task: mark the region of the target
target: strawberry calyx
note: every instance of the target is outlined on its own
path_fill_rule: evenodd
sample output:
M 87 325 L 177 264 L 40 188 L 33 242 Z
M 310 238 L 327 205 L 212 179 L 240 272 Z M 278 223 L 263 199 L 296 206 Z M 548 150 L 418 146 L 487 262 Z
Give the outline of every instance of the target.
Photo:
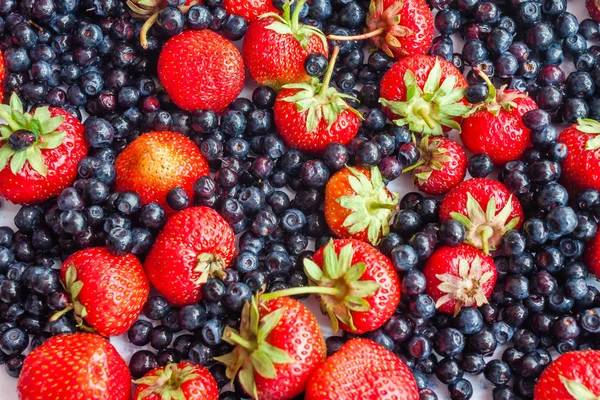
M 507 85 L 504 85 L 497 90 L 487 75 L 482 71 L 475 67 L 474 69 L 484 81 L 488 88 L 488 96 L 484 101 L 474 105 L 472 109 L 469 112 L 469 116 L 479 111 L 486 110 L 495 116 L 497 116 L 502 109 L 509 112 L 518 106 L 515 101 L 517 98 L 524 98 L 527 96 L 516 91 L 506 92 Z
M 194 367 L 191 365 L 187 365 L 181 368 L 176 363 L 169 363 L 164 368 L 149 376 L 145 376 L 133 382 L 138 385 L 145 385 L 149 386 L 140 393 L 139 399 L 145 399 L 153 394 L 160 397 L 163 400 L 185 400 L 187 399 L 181 387 L 183 383 L 197 378 L 200 376 L 194 373 Z
M 283 86 L 284 89 L 297 89 L 299 91 L 293 95 L 283 98 L 282 101 L 295 103 L 299 112 L 303 113 L 307 113 L 306 120 L 306 132 L 312 132 L 324 118 L 326 122 L 328 131 L 337 120 L 340 114 L 347 110 L 351 111 L 355 114 L 362 120 L 363 118 L 362 114 L 347 103 L 344 99 L 350 99 L 357 100 L 352 96 L 340 92 L 330 85 L 336 60 L 339 53 L 339 47 L 335 46 L 322 84 L 317 77 L 313 77 L 311 82 L 288 84 Z
M 370 179 L 362 171 L 350 166 L 345 167 L 353 174 L 348 177 L 348 182 L 355 194 L 348 196 L 343 196 L 335 199 L 342 207 L 351 211 L 344 221 L 343 226 L 347 228 L 350 234 L 355 234 L 367 230 L 367 235 L 370 243 L 376 246 L 382 236 L 386 236 L 389 232 L 389 221 L 391 220 L 393 212 L 398 205 L 399 197 L 397 193 L 390 193 L 387 189 L 379 168 L 375 166 L 370 168 Z
M 445 294 L 436 301 L 436 308 L 439 308 L 448 302 L 455 301 L 454 317 L 458 314 L 463 307 L 481 306 L 489 302 L 482 288 L 484 284 L 493 278 L 493 273 L 490 271 L 483 273 L 482 268 L 482 259 L 478 256 L 470 263 L 462 257 L 459 261 L 459 272 L 458 276 L 449 273 L 441 274 L 437 274 L 436 277 L 441 283 L 438 285 L 438 289 Z
M 401 19 L 400 12 L 405 1 L 401 0 L 395 2 L 387 8 L 384 7 L 384 0 L 372 0 L 370 4 L 369 11 L 366 20 L 367 27 L 370 31 L 362 35 L 348 36 L 330 35 L 326 38 L 333 40 L 342 41 L 372 39 L 375 46 L 381 49 L 388 55 L 393 58 L 394 56 L 392 49 L 403 55 L 408 55 L 398 39 L 415 35 L 415 32 L 405 26 L 401 25 Z
M 227 325 L 223 334 L 223 340 L 236 347 L 231 353 L 216 358 L 214 359 L 226 365 L 226 376 L 233 381 L 237 375 L 240 383 L 245 391 L 254 399 L 259 399 L 255 380 L 255 373 L 267 379 L 277 379 L 275 364 L 288 364 L 294 361 L 284 350 L 269 344 L 266 340 L 270 333 L 278 324 L 287 308 L 283 307 L 265 315 L 260 315 L 260 300 L 258 293 L 251 301 L 246 303 L 242 311 L 241 321 L 239 331 Z
M 382 98 L 378 101 L 393 113 L 403 117 L 392 122 L 399 126 L 408 126 L 411 131 L 421 133 L 425 136 L 430 135 L 444 135 L 443 127 L 460 130 L 460 124 L 453 119 L 462 117 L 469 112 L 470 107 L 460 102 L 464 97 L 464 89 L 455 87 L 458 81 L 457 76 L 447 76 L 442 83 L 442 67 L 437 58 L 435 64 L 430 72 L 422 89 L 418 84 L 414 74 L 411 70 L 407 70 L 403 78 L 406 89 L 406 101 L 395 101 Z
M 147 39 L 148 30 L 157 22 L 160 11 L 168 6 L 168 3 L 164 0 L 127 0 L 126 3 L 130 10 L 132 17 L 146 20 L 143 25 L 140 31 L 140 40 L 141 46 L 145 49 L 147 49 L 149 45 Z M 199 4 L 199 0 L 188 0 L 185 5 L 176 7 L 185 14 L 187 13 L 192 6 Z
M 208 253 L 200 253 L 196 259 L 197 263 L 193 270 L 193 272 L 202 274 L 200 276 L 196 281 L 197 284 L 201 284 L 206 283 L 209 277 L 218 275 L 224 269 L 226 265 L 223 259 L 216 254 Z
M 420 160 L 416 163 L 404 169 L 403 173 L 412 171 L 419 184 L 424 184 L 431 176 L 434 170 L 439 171 L 443 168 L 444 164 L 452 161 L 451 157 L 447 155 L 448 149 L 440 147 L 442 140 L 435 138 L 431 140 L 427 135 L 426 137 L 423 137 L 417 148 L 420 152 L 421 156 Z
M 574 380 L 569 380 L 563 376 L 558 377 L 562 383 L 567 391 L 574 399 L 581 400 L 600 400 L 600 396 L 596 396 L 591 390 L 581 383 Z
M 467 216 L 456 212 L 451 212 L 450 217 L 465 226 L 467 232 L 465 242 L 476 248 L 483 250 L 484 254 L 489 254 L 489 252 L 495 250 L 500 243 L 505 233 L 513 229 L 518 225 L 520 218 L 515 217 L 506 223 L 512 212 L 512 201 L 513 195 L 510 195 L 506 204 L 500 212 L 496 213 L 496 199 L 493 195 L 489 201 L 484 212 L 481 206 L 473 197 L 471 193 L 467 193 Z
M 35 172 L 44 177 L 47 176 L 48 170 L 42 155 L 42 150 L 58 148 L 63 142 L 67 132 L 57 131 L 65 119 L 64 115 L 52 117 L 48 107 L 38 107 L 33 114 L 24 112 L 22 103 L 17 95 L 13 93 L 9 105 L 0 104 L 0 116 L 6 123 L 0 125 L 0 171 L 10 162 L 11 172 L 16 176 L 27 162 Z
M 328 46 L 327 39 L 322 31 L 315 27 L 300 23 L 300 12 L 307 0 L 286 0 L 282 7 L 283 11 L 282 15 L 272 12 L 262 14 L 258 19 L 271 18 L 276 20 L 268 25 L 267 29 L 271 30 L 277 33 L 285 35 L 293 35 L 300 43 L 305 50 L 314 34 L 322 41 L 325 51 L 328 51 Z M 291 11 L 291 7 L 294 2 L 296 3 L 293 14 Z
M 75 266 L 72 262 L 68 267 L 65 274 L 65 282 L 61 282 L 70 300 L 66 308 L 53 314 L 50 319 L 50 322 L 54 322 L 67 313 L 73 311 L 75 320 L 78 328 L 88 332 L 95 332 L 95 330 L 87 325 L 84 320 L 88 313 L 84 305 L 79 301 L 79 295 L 83 287 L 83 282 L 77 279 L 77 271 Z
M 600 148 L 600 122 L 596 121 L 592 119 L 584 118 L 586 119 L 578 119 L 578 122 L 575 128 L 579 131 L 590 135 L 594 135 L 594 137 L 588 140 L 586 144 L 586 150 L 595 150 Z
M 321 268 L 313 261 L 308 258 L 304 259 L 304 270 L 310 282 L 311 286 L 287 289 L 262 295 L 260 299 L 267 300 L 284 296 L 291 296 L 303 294 L 317 294 L 320 298 L 322 311 L 328 315 L 334 332 L 338 331 L 340 322 L 349 327 L 352 331 L 356 330 L 353 320 L 352 312 L 368 312 L 371 307 L 366 298 L 374 296 L 381 287 L 376 281 L 359 279 L 365 274 L 367 266 L 363 261 L 352 265 L 354 250 L 351 244 L 344 246 L 337 256 L 333 240 L 330 240 L 323 251 L 323 267 Z

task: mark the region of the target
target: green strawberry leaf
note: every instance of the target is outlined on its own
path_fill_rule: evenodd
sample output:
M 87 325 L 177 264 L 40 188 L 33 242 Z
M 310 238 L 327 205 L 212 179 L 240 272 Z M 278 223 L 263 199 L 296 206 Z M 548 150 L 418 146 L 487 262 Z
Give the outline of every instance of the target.
M 10 161 L 10 166 L 12 174 L 16 176 L 23 167 L 27 159 L 26 156 L 26 152 L 24 151 L 18 151 L 17 153 L 16 151 Z
M 9 110 L 14 110 L 22 114 L 24 111 L 22 103 L 16 93 L 13 93 L 10 98 L 9 103 Z
M 48 172 L 47 168 L 44 161 L 40 148 L 37 146 L 30 146 L 25 150 L 26 158 L 30 165 L 36 172 L 42 176 L 46 177 Z
M 65 117 L 63 116 L 58 116 L 51 118 L 47 119 L 43 119 L 42 122 L 43 131 L 45 134 L 49 134 L 55 131 L 61 126 L 65 119 Z
M 7 144 L 9 143 L 5 143 L 1 148 L 0 146 L 0 170 L 3 170 L 6 166 L 11 157 L 15 154 L 15 151 Z

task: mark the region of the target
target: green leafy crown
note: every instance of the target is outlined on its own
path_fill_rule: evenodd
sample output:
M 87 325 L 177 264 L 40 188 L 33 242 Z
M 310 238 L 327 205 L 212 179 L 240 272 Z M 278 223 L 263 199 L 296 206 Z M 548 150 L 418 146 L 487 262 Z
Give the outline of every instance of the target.
M 586 142 L 586 150 L 595 150 L 600 148 L 600 122 L 595 120 L 585 118 L 587 119 L 578 119 L 578 124 L 576 125 L 576 129 L 581 132 L 589 134 L 595 136 Z
M 497 90 L 488 76 L 479 69 L 475 68 L 475 71 L 479 74 L 486 84 L 488 88 L 488 96 L 484 101 L 474 105 L 467 114 L 467 116 L 482 110 L 486 110 L 496 116 L 499 114 L 500 110 L 510 111 L 517 107 L 516 99 L 521 98 L 526 98 L 525 94 L 514 91 L 506 92 L 507 85 L 503 85 L 500 89 Z
M 6 124 L 0 124 L 0 171 L 10 162 L 10 168 L 13 174 L 17 175 L 27 161 L 32 169 L 42 176 L 46 176 L 48 171 L 42 155 L 42 150 L 56 148 L 61 145 L 66 135 L 64 131 L 57 131 L 64 121 L 65 116 L 58 116 L 52 117 L 48 107 L 38 107 L 33 114 L 24 112 L 23 106 L 17 95 L 13 93 L 9 105 L 0 104 L 0 117 L 5 120 Z M 8 143 L 10 136 L 17 131 L 27 131 L 35 134 L 35 142 L 23 150 L 14 150 Z
M 143 377 L 133 382 L 138 385 L 147 385 L 148 387 L 141 392 L 138 398 L 142 400 L 150 396 L 155 395 L 162 400 L 187 400 L 181 386 L 186 382 L 199 378 L 198 374 L 194 373 L 194 368 L 191 364 L 181 368 L 175 363 L 165 365 L 164 369 L 158 370 L 155 374 Z
M 399 126 L 408 125 L 410 130 L 425 135 L 444 135 L 443 127 L 460 130 L 460 124 L 453 119 L 463 117 L 471 108 L 460 102 L 464 96 L 464 88 L 456 88 L 457 76 L 447 76 L 442 83 L 442 68 L 437 58 L 435 64 L 430 72 L 422 89 L 418 84 L 412 70 L 406 70 L 403 80 L 406 87 L 406 101 L 395 101 L 382 98 L 378 102 L 402 118 L 393 121 Z
M 77 271 L 74 264 L 70 264 L 67 268 L 65 275 L 65 282 L 63 283 L 63 287 L 67 293 L 70 299 L 70 302 L 66 308 L 53 314 L 50 320 L 52 322 L 57 320 L 65 314 L 71 311 L 74 311 L 74 317 L 78 327 L 83 330 L 89 332 L 95 332 L 95 330 L 87 325 L 84 320 L 88 313 L 84 305 L 79 301 L 79 295 L 83 287 L 83 282 L 77 279 Z

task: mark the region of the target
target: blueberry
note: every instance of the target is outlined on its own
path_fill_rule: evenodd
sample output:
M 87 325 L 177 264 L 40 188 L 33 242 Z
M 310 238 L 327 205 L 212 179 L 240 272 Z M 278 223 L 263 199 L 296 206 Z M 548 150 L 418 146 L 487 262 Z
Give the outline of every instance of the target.
M 206 312 L 205 308 L 201 305 L 189 305 L 182 307 L 179 311 L 179 316 L 180 324 L 181 328 L 185 329 L 189 331 L 194 331 L 199 328 L 203 326 L 206 321 Z

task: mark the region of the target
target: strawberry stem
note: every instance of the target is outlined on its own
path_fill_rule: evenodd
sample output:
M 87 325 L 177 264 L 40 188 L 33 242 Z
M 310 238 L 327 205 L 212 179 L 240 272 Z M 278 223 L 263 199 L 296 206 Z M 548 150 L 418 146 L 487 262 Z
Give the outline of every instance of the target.
M 73 310 L 74 310 L 74 306 L 71 304 L 69 304 L 66 308 L 53 314 L 49 320 L 50 322 L 54 322 L 59 319 L 64 315 Z
M 141 29 L 140 34 L 140 40 L 141 46 L 145 49 L 147 49 L 149 45 L 148 42 L 147 38 L 147 34 L 150 29 L 157 20 L 158 18 L 159 13 L 157 12 L 149 17 L 144 23 Z
M 481 230 L 480 235 L 480 236 L 482 240 L 482 250 L 485 255 L 489 254 L 489 240 L 493 235 L 493 229 L 489 227 L 486 226 L 485 228 Z
M 402 172 L 402 173 L 406 173 L 411 171 L 425 164 L 426 163 L 424 159 L 421 159 L 416 163 L 403 169 Z
M 327 36 L 327 39 L 331 40 L 342 41 L 363 40 L 378 36 L 384 33 L 386 29 L 382 28 L 379 28 L 375 30 L 364 34 L 352 36 L 347 36 L 331 35 Z
M 307 0 L 300 0 L 296 2 L 296 5 L 293 12 L 291 20 L 291 26 L 292 32 L 297 32 L 299 23 L 300 15 L 302 9 Z
M 324 95 L 329 87 L 332 77 L 334 70 L 335 65 L 340 49 L 338 46 L 335 46 L 332 53 L 326 73 L 324 77 L 322 85 L 319 91 L 318 95 Z
M 239 335 L 233 331 L 229 331 L 225 334 L 227 338 L 228 339 L 241 346 L 249 350 L 254 350 L 256 346 L 250 341 L 243 338 Z
M 434 129 L 436 126 L 436 122 L 429 116 L 428 111 L 427 109 L 423 108 L 418 111 L 418 114 L 422 117 L 423 121 L 427 124 L 430 129 Z
M 338 296 L 342 293 L 340 289 L 336 288 L 329 287 L 311 286 L 307 286 L 303 287 L 299 287 L 281 290 L 261 295 L 261 301 L 267 301 L 282 297 L 287 297 L 296 295 L 311 294 L 321 294 L 334 296 Z
M 486 74 L 478 68 L 474 66 L 473 70 L 481 77 L 488 87 L 489 93 L 487 98 L 485 101 L 485 103 L 491 104 L 496 102 L 496 89 L 494 85 Z

